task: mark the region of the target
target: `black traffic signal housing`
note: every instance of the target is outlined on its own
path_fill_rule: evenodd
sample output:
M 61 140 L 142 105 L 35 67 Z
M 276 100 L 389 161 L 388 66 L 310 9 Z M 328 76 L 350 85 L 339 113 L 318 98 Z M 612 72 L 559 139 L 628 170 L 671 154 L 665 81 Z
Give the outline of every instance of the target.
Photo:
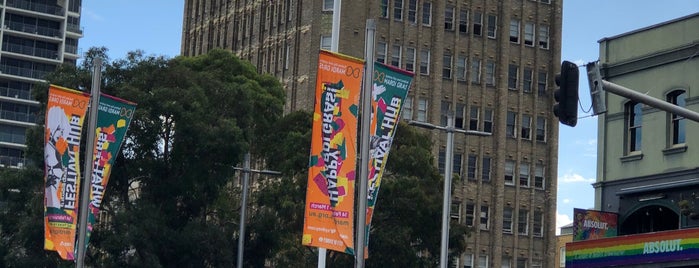
M 560 74 L 556 75 L 555 83 L 558 87 L 554 92 L 554 96 L 556 103 L 553 107 L 554 115 L 558 117 L 560 122 L 563 124 L 573 127 L 577 124 L 578 102 L 579 97 L 578 92 L 579 71 L 577 65 L 568 61 L 562 61 Z

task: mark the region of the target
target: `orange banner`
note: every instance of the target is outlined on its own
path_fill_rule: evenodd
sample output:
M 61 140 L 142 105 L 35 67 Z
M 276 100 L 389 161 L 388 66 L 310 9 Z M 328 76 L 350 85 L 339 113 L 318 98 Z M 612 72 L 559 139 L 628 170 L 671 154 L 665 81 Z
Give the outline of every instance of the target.
M 302 245 L 325 248 L 354 255 L 354 187 L 356 174 L 358 105 L 364 67 L 362 60 L 322 50 L 319 57 L 312 136 L 303 234 Z
M 58 252 L 61 258 L 65 260 L 73 260 L 79 207 L 80 172 L 79 159 L 79 152 L 82 127 L 89 102 L 89 94 L 52 85 L 49 89 L 45 122 L 45 207 L 44 223 L 45 231 L 45 249 Z

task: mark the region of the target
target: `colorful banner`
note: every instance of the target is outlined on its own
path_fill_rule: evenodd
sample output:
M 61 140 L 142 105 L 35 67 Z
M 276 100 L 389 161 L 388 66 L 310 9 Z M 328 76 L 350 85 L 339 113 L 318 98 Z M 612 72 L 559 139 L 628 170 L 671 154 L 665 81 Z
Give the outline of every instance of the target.
M 45 243 L 44 248 L 48 250 L 57 251 L 63 260 L 73 260 L 74 256 L 76 229 L 78 219 L 80 188 L 80 179 L 79 152 L 82 127 L 89 102 L 89 95 L 78 91 L 52 85 L 49 89 L 45 122 L 45 201 L 45 214 L 44 218 L 45 236 Z
M 573 234 L 573 241 L 580 241 L 589 240 L 612 237 L 616 237 L 618 228 L 617 226 L 618 214 L 609 212 L 581 209 L 575 208 L 574 211 Z
M 368 241 L 370 226 L 377 199 L 385 164 L 387 160 L 397 125 L 400 120 L 400 113 L 403 102 L 407 96 L 414 73 L 407 72 L 378 62 L 374 63 L 374 70 L 372 84 L 372 115 L 370 131 L 370 144 L 369 167 L 367 206 L 366 229 L 366 245 L 368 245 Z M 365 245 L 365 257 L 368 257 L 368 250 Z
M 582 268 L 619 266 L 682 261 L 699 259 L 699 228 L 640 234 L 567 243 L 566 248 L 566 268 Z
M 319 59 L 313 120 L 312 141 L 309 162 L 309 169 L 302 244 L 308 246 L 319 247 L 346 253 L 354 254 L 354 187 L 356 174 L 358 105 L 363 73 L 363 61 L 346 56 L 325 51 L 321 51 Z
M 88 212 L 87 236 L 85 246 L 87 246 L 99 212 L 101 204 L 111 172 L 113 163 L 118 155 L 121 146 L 133 116 L 136 104 L 131 102 L 101 93 L 99 103 L 95 134 L 95 144 L 93 147 L 93 170 L 91 179 L 90 200 Z

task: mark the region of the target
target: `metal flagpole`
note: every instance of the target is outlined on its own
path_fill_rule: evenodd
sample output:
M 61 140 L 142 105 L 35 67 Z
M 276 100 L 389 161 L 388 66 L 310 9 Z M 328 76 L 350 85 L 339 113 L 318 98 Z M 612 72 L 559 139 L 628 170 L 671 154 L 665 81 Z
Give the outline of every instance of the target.
M 94 145 L 96 125 L 100 94 L 100 83 L 102 60 L 96 57 L 93 61 L 93 71 L 90 107 L 87 135 L 87 150 L 85 150 L 85 173 L 83 174 L 80 198 L 78 237 L 76 244 L 77 250 L 76 267 L 80 268 L 84 267 L 85 252 L 87 248 L 86 241 L 88 210 L 91 186 L 91 182 L 94 160 Z
M 365 60 L 365 69 L 361 100 L 361 117 L 360 160 L 360 171 L 358 179 L 360 185 L 359 193 L 357 199 L 358 204 L 357 213 L 355 253 L 355 267 L 360 268 L 364 267 L 364 249 L 366 234 L 366 221 L 368 181 L 369 149 L 371 114 L 371 109 L 372 85 L 374 65 L 374 38 L 376 27 L 375 21 L 369 18 L 366 23 Z
M 332 25 L 331 46 L 331 52 L 338 52 L 339 48 L 339 34 L 340 24 L 341 10 L 341 6 L 342 0 L 334 0 L 333 9 Z M 326 262 L 327 248 L 318 247 L 318 259 L 317 268 L 323 268 L 326 266 Z

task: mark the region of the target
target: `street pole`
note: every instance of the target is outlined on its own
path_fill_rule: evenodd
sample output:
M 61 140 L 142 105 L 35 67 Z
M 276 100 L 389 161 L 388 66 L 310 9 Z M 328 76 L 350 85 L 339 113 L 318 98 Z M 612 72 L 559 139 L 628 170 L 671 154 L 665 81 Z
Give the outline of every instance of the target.
M 366 24 L 365 59 L 365 68 L 361 99 L 361 123 L 360 152 L 359 156 L 361 161 L 359 168 L 360 171 L 358 179 L 359 183 L 359 192 L 357 196 L 358 207 L 357 210 L 357 221 L 355 227 L 356 231 L 355 256 L 355 268 L 363 268 L 365 263 L 364 251 L 366 234 L 367 200 L 368 193 L 369 157 L 371 117 L 372 85 L 374 67 L 374 38 L 376 27 L 374 19 L 367 19 Z
M 237 268 L 242 268 L 243 266 L 244 251 L 245 229 L 246 218 L 247 200 L 249 185 L 250 173 L 256 173 L 270 175 L 281 175 L 281 172 L 276 171 L 264 170 L 260 170 L 250 169 L 250 154 L 251 153 L 247 152 L 244 157 L 243 168 L 234 167 L 235 170 L 239 170 L 243 172 L 243 190 L 241 204 L 241 208 L 239 228 L 238 250 L 237 255 Z
M 447 133 L 447 140 L 445 156 L 445 163 L 443 195 L 442 220 L 440 252 L 440 268 L 446 268 L 448 263 L 448 252 L 449 230 L 449 226 L 451 194 L 451 184 L 453 173 L 453 146 L 454 132 L 458 132 L 467 135 L 490 136 L 492 133 L 468 130 L 456 129 L 454 125 L 454 111 L 449 111 L 447 115 L 447 126 L 443 127 L 423 122 L 409 120 L 407 124 L 429 129 L 436 129 L 444 131 Z
M 85 252 L 87 248 L 86 241 L 88 213 L 88 208 L 90 201 L 91 182 L 94 162 L 94 145 L 96 125 L 100 94 L 100 89 L 102 60 L 96 57 L 93 61 L 93 72 L 89 116 L 87 142 L 86 140 L 87 148 L 85 151 L 86 156 L 85 161 L 85 173 L 82 180 L 82 186 L 80 192 L 80 200 L 78 228 L 78 238 L 76 242 L 77 251 L 76 262 L 76 267 L 80 268 L 84 267 L 85 256 Z

